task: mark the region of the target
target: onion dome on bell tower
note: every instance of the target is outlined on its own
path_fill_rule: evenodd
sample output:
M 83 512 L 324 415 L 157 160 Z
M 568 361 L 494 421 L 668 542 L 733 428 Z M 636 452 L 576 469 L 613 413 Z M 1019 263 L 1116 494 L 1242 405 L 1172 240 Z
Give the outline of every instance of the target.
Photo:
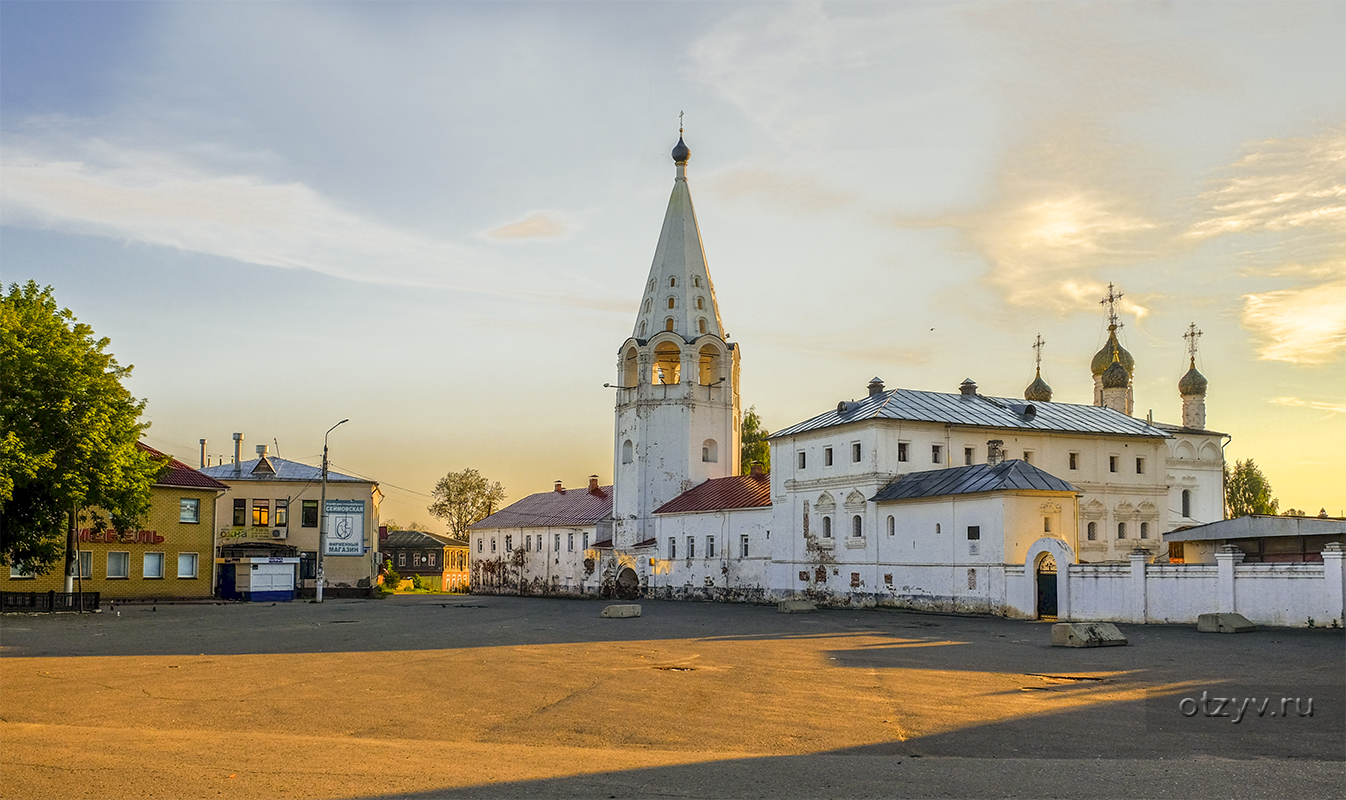
M 1091 362 L 1091 371 L 1094 382 L 1094 404 L 1098 406 L 1109 405 L 1104 402 L 1102 376 L 1116 361 L 1125 370 L 1129 379 L 1134 377 L 1135 359 L 1120 343 L 1117 336 L 1117 330 L 1123 326 L 1118 319 L 1117 309 L 1118 301 L 1125 295 L 1116 291 L 1114 284 L 1110 283 L 1107 294 L 1099 303 L 1108 307 L 1109 324 L 1108 329 L 1108 339 L 1104 345 L 1094 356 Z M 1126 399 L 1124 413 L 1131 414 L 1134 400 L 1131 385 L 1126 387 Z
M 1195 367 L 1195 357 L 1197 349 L 1197 340 L 1203 333 L 1192 323 L 1183 337 L 1188 340 L 1189 358 L 1189 369 L 1177 383 L 1183 405 L 1183 427 L 1198 429 L 1205 429 L 1205 397 L 1209 382 Z
M 1050 402 L 1052 398 L 1052 388 L 1041 378 L 1041 351 L 1045 343 L 1039 334 L 1036 338 L 1033 347 L 1035 351 L 1036 373 L 1034 381 L 1025 389 L 1024 398 L 1031 402 Z
M 1111 365 L 1098 377 L 1101 385 L 1101 405 L 1125 414 L 1129 414 L 1130 374 L 1116 357 Z

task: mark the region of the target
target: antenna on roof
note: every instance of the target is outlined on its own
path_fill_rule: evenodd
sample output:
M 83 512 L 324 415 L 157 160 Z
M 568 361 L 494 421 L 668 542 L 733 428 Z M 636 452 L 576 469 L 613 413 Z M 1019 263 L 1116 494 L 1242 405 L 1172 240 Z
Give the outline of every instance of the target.
M 278 441 L 276 438 L 273 438 L 273 443 L 275 446 L 277 458 L 281 457 Z

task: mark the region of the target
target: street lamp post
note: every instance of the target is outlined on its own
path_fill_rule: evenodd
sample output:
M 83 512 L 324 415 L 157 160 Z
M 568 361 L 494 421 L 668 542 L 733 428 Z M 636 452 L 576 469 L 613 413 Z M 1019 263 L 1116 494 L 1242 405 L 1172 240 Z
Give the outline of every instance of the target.
M 344 419 L 331 427 L 324 435 L 324 442 L 321 472 L 321 484 L 319 545 L 317 554 L 315 602 L 319 603 L 323 602 L 324 572 L 324 554 L 326 546 L 327 530 L 326 493 L 328 469 L 328 435 L 337 427 L 349 421 Z

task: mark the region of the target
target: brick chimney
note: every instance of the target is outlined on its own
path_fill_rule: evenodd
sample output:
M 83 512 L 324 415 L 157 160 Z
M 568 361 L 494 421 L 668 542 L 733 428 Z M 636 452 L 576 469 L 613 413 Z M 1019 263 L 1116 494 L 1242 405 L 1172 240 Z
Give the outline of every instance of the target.
M 874 377 L 868 385 L 868 393 L 871 397 L 884 391 L 884 383 L 882 379 L 878 377 Z
M 589 478 L 588 493 L 591 495 L 601 497 L 605 496 L 599 485 L 599 479 L 597 475 L 591 475 Z
M 1003 462 L 1004 458 L 1003 447 L 1003 440 L 988 440 L 987 445 L 987 464 L 990 466 L 995 466 Z
M 560 480 L 556 480 L 554 486 L 554 491 L 557 493 L 564 494 L 566 490 L 563 487 L 563 482 Z
M 762 462 L 757 460 L 751 461 L 750 473 L 750 477 L 760 481 L 766 479 L 766 474 L 764 470 L 764 466 Z
M 960 394 L 965 397 L 975 396 L 977 392 L 978 386 L 972 379 L 968 378 L 963 381 L 959 387 Z

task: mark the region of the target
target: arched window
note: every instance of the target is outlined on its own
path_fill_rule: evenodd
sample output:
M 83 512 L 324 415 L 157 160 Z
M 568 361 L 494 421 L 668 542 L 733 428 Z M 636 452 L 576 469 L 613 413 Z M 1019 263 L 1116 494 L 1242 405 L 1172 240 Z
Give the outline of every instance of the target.
M 637 385 L 639 379 L 638 374 L 638 356 L 636 348 L 632 347 L 626 351 L 623 360 L 621 386 L 626 387 L 633 387 Z M 642 334 L 644 324 L 642 322 Z
M 704 302 L 704 298 L 699 295 L 696 299 L 696 309 L 704 309 L 705 305 Z
M 622 449 L 621 460 L 623 464 L 628 464 L 633 463 L 634 457 L 634 449 L 632 441 L 628 439 L 623 442 Z
M 1140 525 L 1139 537 L 1142 539 L 1149 539 L 1149 522 L 1141 522 Z
M 673 318 L 670 317 L 665 320 L 665 331 L 674 331 L 675 322 Z
M 718 461 L 718 451 L 716 441 L 712 439 L 708 439 L 703 442 L 702 455 L 702 462 L 714 463 Z
M 671 342 L 661 342 L 655 349 L 651 378 L 651 382 L 656 385 L 668 385 L 680 383 L 680 376 L 681 354 L 677 345 Z
M 699 352 L 699 384 L 704 385 L 711 385 L 720 379 L 720 353 L 713 345 L 707 344 Z
M 701 287 L 701 280 L 699 276 L 693 276 L 693 287 Z
M 1087 540 L 1094 541 L 1097 539 L 1097 522 L 1091 520 L 1087 525 Z
M 1184 489 L 1181 495 L 1182 516 L 1185 518 L 1191 518 L 1191 491 Z
M 890 514 L 887 518 L 887 535 L 891 537 L 895 536 L 895 518 Z
M 859 515 L 854 515 L 852 521 L 852 537 L 859 538 L 863 536 L 863 518 Z
M 832 522 L 830 516 L 823 515 L 822 519 L 823 531 L 823 538 L 832 538 Z
M 1119 522 L 1117 528 L 1117 539 L 1126 539 L 1126 522 Z
M 676 277 L 670 277 L 669 281 L 669 285 L 672 289 L 672 287 L 676 287 Z
M 667 298 L 667 309 L 674 309 L 676 306 L 675 298 L 671 296 Z
M 643 338 L 646 333 L 646 321 L 641 321 L 639 329 L 639 336 Z
M 941 531 L 941 527 L 940 523 L 936 523 L 936 528 L 935 533 L 940 535 Z
M 645 304 L 645 309 L 646 313 L 652 309 L 652 299 L 646 299 Z
M 698 318 L 698 332 L 704 335 L 707 331 L 707 324 L 705 318 Z

